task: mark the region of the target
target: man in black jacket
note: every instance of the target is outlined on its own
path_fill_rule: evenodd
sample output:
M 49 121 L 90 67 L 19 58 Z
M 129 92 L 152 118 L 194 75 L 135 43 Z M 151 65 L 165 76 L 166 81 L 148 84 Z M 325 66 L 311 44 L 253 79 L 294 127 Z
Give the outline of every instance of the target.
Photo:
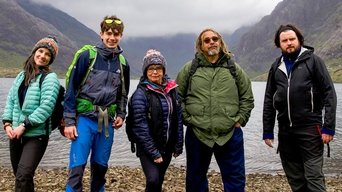
M 278 111 L 277 117 L 279 132 L 278 134 L 279 144 L 278 148 L 283 167 L 289 183 L 293 191 L 326 191 L 324 175 L 322 170 L 323 164 L 323 156 L 324 144 L 328 144 L 332 140 L 335 133 L 336 113 L 337 100 L 333 83 L 324 63 L 321 58 L 314 54 L 314 49 L 304 45 L 304 38 L 300 31 L 293 25 L 281 25 L 276 32 L 274 41 L 276 46 L 281 49 L 282 55 L 273 63 L 269 73 L 265 93 L 263 116 L 263 139 L 268 146 L 273 147 L 275 116 Z M 322 118 L 323 108 L 325 113 Z

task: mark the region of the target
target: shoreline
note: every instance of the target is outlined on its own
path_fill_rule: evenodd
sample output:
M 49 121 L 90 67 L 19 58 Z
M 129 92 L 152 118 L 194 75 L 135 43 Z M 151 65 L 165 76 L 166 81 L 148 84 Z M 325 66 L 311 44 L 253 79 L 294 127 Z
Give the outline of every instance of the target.
M 107 191 L 117 191 L 121 192 L 128 191 L 135 192 L 144 191 L 145 187 L 145 178 L 141 167 L 135 168 L 124 166 L 113 166 L 108 169 L 106 176 L 107 181 L 105 187 Z M 260 173 L 246 174 L 246 192 L 286 192 L 291 191 L 285 176 L 279 173 L 275 175 Z M 54 192 L 64 191 L 68 172 L 67 168 L 38 168 L 35 175 L 35 188 L 37 192 L 49 191 Z M 167 171 L 164 182 L 163 187 L 164 192 L 185 192 L 185 167 L 178 167 L 171 165 Z M 0 191 L 4 191 L 9 192 L 14 190 L 14 177 L 11 168 L 0 166 Z M 219 192 L 223 191 L 220 173 L 213 170 L 208 172 L 209 187 L 209 191 L 214 192 Z M 342 176 L 326 176 L 326 180 L 327 192 L 342 191 Z M 84 191 L 89 191 L 89 182 L 90 176 L 89 167 L 86 167 L 83 183 L 84 187 Z

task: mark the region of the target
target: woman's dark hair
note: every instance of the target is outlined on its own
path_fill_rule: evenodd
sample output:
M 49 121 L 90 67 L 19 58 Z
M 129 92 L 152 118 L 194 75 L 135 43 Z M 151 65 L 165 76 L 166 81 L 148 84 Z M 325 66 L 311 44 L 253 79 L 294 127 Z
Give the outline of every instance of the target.
M 293 25 L 289 24 L 285 25 L 280 25 L 280 26 L 276 32 L 275 35 L 274 42 L 276 46 L 276 47 L 280 48 L 280 33 L 291 30 L 295 32 L 301 46 L 304 44 L 304 38 L 302 34 L 298 28 Z
M 25 72 L 25 86 L 28 86 L 31 80 L 36 78 L 35 63 L 34 58 L 34 54 L 36 53 L 32 53 L 27 59 L 24 63 L 24 67 L 23 68 Z M 49 67 L 47 66 L 42 66 L 38 69 L 46 73 L 50 71 Z

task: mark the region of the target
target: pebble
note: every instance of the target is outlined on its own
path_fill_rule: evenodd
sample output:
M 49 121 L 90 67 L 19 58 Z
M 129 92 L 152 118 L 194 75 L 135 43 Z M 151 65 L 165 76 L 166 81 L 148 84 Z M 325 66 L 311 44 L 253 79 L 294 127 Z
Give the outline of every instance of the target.
M 145 178 L 141 168 L 134 168 L 126 166 L 117 166 L 108 168 L 106 177 L 107 181 L 105 187 L 107 192 L 142 192 L 145 188 Z M 286 177 L 282 174 L 277 174 L 275 175 L 254 173 L 256 174 L 248 174 L 246 180 L 246 192 L 291 192 L 290 188 L 286 180 Z M 67 168 L 58 168 L 52 169 L 42 168 L 38 168 L 36 172 L 34 180 L 35 182 L 35 192 L 59 192 L 64 191 L 68 172 Z M 166 174 L 163 186 L 163 192 L 185 192 L 185 167 L 176 167 L 171 165 Z M 0 191 L 9 192 L 14 191 L 14 178 L 11 168 L 0 167 Z M 209 191 L 214 192 L 222 192 L 223 190 L 222 182 L 220 177 L 220 173 L 213 171 L 208 171 Z M 330 176 L 326 178 L 327 192 L 342 192 L 342 176 Z M 90 174 L 88 166 L 85 171 L 83 183 L 83 191 L 89 191 L 89 184 Z

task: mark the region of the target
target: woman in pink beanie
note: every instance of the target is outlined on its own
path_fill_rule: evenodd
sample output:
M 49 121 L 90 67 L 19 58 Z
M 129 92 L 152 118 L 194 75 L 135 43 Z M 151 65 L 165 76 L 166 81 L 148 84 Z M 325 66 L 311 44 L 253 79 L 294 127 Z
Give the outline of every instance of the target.
M 140 159 L 141 164 L 146 178 L 146 187 L 145 191 L 161 192 L 164 179 L 165 173 L 171 161 L 172 157 L 177 157 L 182 153 L 183 147 L 183 136 L 182 111 L 179 100 L 178 94 L 176 89 L 177 85 L 174 80 L 169 79 L 166 74 L 166 60 L 160 52 L 152 49 L 147 51 L 146 55 L 143 60 L 143 65 L 142 70 L 143 74 L 137 88 L 131 98 L 129 106 L 129 116 L 126 121 L 126 129 L 131 128 L 133 137 L 135 138 L 137 147 L 137 155 Z

